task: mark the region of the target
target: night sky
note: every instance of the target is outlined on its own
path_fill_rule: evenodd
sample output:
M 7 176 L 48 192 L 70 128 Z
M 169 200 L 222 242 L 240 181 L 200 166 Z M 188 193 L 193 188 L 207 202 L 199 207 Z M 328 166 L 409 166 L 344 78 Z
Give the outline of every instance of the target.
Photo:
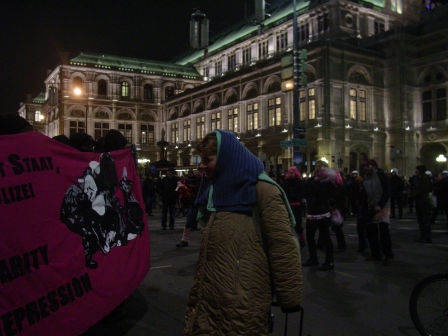
M 199 9 L 206 13 L 210 21 L 211 36 L 224 30 L 244 18 L 244 0 L 192 0 L 100 1 L 94 0 L 86 1 L 80 0 L 74 1 L 2 0 L 0 4 L 2 48 L 0 66 L 2 112 L 17 112 L 20 102 L 24 101 L 27 93 L 31 93 L 35 96 L 44 89 L 43 84 L 48 69 L 53 69 L 59 64 L 61 52 L 69 52 L 72 57 L 83 51 L 157 60 L 169 61 L 187 50 L 188 44 L 189 18 L 194 9 Z M 253 12 L 253 0 L 247 0 L 247 13 Z

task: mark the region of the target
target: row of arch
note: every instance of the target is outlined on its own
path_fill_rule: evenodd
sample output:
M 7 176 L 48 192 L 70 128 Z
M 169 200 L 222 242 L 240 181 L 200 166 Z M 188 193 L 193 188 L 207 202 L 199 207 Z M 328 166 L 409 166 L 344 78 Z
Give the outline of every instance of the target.
M 164 100 L 174 95 L 177 89 L 184 91 L 194 87 L 193 83 L 182 83 L 180 88 L 178 82 L 166 81 L 160 85 Z M 96 84 L 96 93 L 100 96 L 105 96 L 109 95 L 111 79 L 106 74 L 99 74 L 93 80 Z M 135 97 L 134 88 L 136 84 L 132 78 L 126 77 L 121 77 L 117 82 L 120 86 L 120 95 L 123 97 Z M 159 85 L 149 78 L 143 78 L 141 82 L 136 85 L 143 89 L 143 99 L 147 100 L 151 100 L 155 98 L 155 88 Z M 78 87 L 83 88 L 86 81 L 86 76 L 81 72 L 74 72 L 70 78 L 70 84 L 72 88 Z
M 264 83 L 260 90 L 260 85 L 255 82 L 248 83 L 241 89 L 241 96 L 239 93 L 239 89 L 234 87 L 228 89 L 220 93 L 215 93 L 208 96 L 199 98 L 191 103 L 185 103 L 179 106 L 175 106 L 169 109 L 169 120 L 174 120 L 179 117 L 184 117 L 193 114 L 202 112 L 207 109 L 208 110 L 235 103 L 241 100 L 245 100 L 257 97 L 261 94 L 268 94 L 277 92 L 281 90 L 281 80 L 279 76 L 270 76 Z
M 174 120 L 177 118 L 186 116 L 217 108 L 220 106 L 230 105 L 239 101 L 254 98 L 260 95 L 274 93 L 281 90 L 281 78 L 277 75 L 272 75 L 263 82 L 250 82 L 244 85 L 241 89 L 233 87 L 229 88 L 222 92 L 209 95 L 205 97 L 198 98 L 194 101 L 169 108 L 168 120 Z M 368 69 L 361 65 L 355 64 L 348 70 L 347 77 L 349 82 L 367 85 L 373 85 L 373 78 Z M 318 77 L 316 70 L 312 65 L 308 65 L 306 74 L 308 83 L 314 83 Z
M 137 120 L 151 122 L 158 122 L 159 120 L 157 113 L 154 111 L 140 111 L 137 116 L 134 110 L 125 108 L 117 110 L 115 119 L 120 120 Z M 112 110 L 106 107 L 97 107 L 91 112 L 89 117 L 97 119 L 114 119 Z M 67 115 L 74 118 L 85 118 L 86 108 L 81 105 L 75 105 L 70 107 L 67 111 Z

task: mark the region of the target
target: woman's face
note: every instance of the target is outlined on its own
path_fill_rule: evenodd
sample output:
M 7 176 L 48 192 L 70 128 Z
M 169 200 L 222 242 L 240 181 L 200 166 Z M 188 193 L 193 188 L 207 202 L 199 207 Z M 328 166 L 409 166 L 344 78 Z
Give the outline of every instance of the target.
M 206 178 L 209 179 L 213 180 L 215 177 L 215 172 L 217 157 L 216 155 L 209 155 L 202 153 L 201 154 L 201 160 L 202 158 L 199 168 L 200 170 L 204 171 L 205 175 Z

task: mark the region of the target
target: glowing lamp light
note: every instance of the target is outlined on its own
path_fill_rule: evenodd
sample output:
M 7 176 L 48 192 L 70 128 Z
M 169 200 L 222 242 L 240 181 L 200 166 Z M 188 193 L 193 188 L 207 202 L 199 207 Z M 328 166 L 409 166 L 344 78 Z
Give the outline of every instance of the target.
M 380 128 L 376 127 L 374 129 L 375 132 L 379 131 L 379 129 Z
M 41 114 L 39 116 L 39 121 L 41 121 L 45 119 L 45 116 Z
M 323 157 L 320 158 L 320 161 L 322 161 L 326 163 L 327 165 L 329 162 L 327 158 L 323 156 Z
M 436 161 L 440 163 L 444 163 L 447 162 L 447 157 L 443 154 L 441 154 L 437 156 Z
M 239 140 L 240 140 L 240 137 L 239 136 L 235 137 Z
M 305 174 L 304 172 L 302 175 L 303 178 L 306 178 L 307 176 L 306 172 Z
M 348 129 L 352 128 L 353 127 L 349 125 L 351 124 L 348 124 L 344 127 Z
M 257 137 L 261 137 L 261 135 L 262 134 L 258 133 L 254 136 Z
M 288 131 L 285 127 L 282 131 L 282 133 L 287 133 Z
M 190 143 L 186 146 L 191 147 L 191 144 Z
M 292 89 L 293 87 L 293 83 L 291 82 L 287 82 L 285 85 L 286 88 L 288 89 Z
M 322 126 L 319 122 L 313 127 L 318 128 L 322 127 Z
M 137 160 L 139 164 L 143 164 L 151 162 L 150 161 L 150 159 L 142 158 Z
M 75 88 L 74 89 L 74 94 L 78 96 L 81 95 L 81 89 L 77 87 Z
M 180 148 L 176 145 L 175 148 L 176 149 Z
M 408 126 L 404 129 L 407 131 L 411 130 L 410 129 L 410 126 Z

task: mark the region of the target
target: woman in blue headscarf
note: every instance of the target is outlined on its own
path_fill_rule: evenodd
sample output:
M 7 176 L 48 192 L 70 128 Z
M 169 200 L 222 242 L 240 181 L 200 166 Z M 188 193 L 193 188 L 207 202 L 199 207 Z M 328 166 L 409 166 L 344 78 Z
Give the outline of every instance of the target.
M 295 311 L 299 309 L 302 296 L 302 279 L 299 249 L 290 226 L 295 224 L 283 191 L 263 171 L 263 164 L 238 141 L 232 133 L 218 130 L 205 137 L 198 147 L 202 160 L 201 166 L 211 183 L 207 196 L 202 203 L 206 210 L 203 214 L 207 224 L 203 231 L 199 260 L 193 286 L 189 295 L 184 332 L 185 335 L 267 335 L 269 312 L 273 291 L 283 311 Z

